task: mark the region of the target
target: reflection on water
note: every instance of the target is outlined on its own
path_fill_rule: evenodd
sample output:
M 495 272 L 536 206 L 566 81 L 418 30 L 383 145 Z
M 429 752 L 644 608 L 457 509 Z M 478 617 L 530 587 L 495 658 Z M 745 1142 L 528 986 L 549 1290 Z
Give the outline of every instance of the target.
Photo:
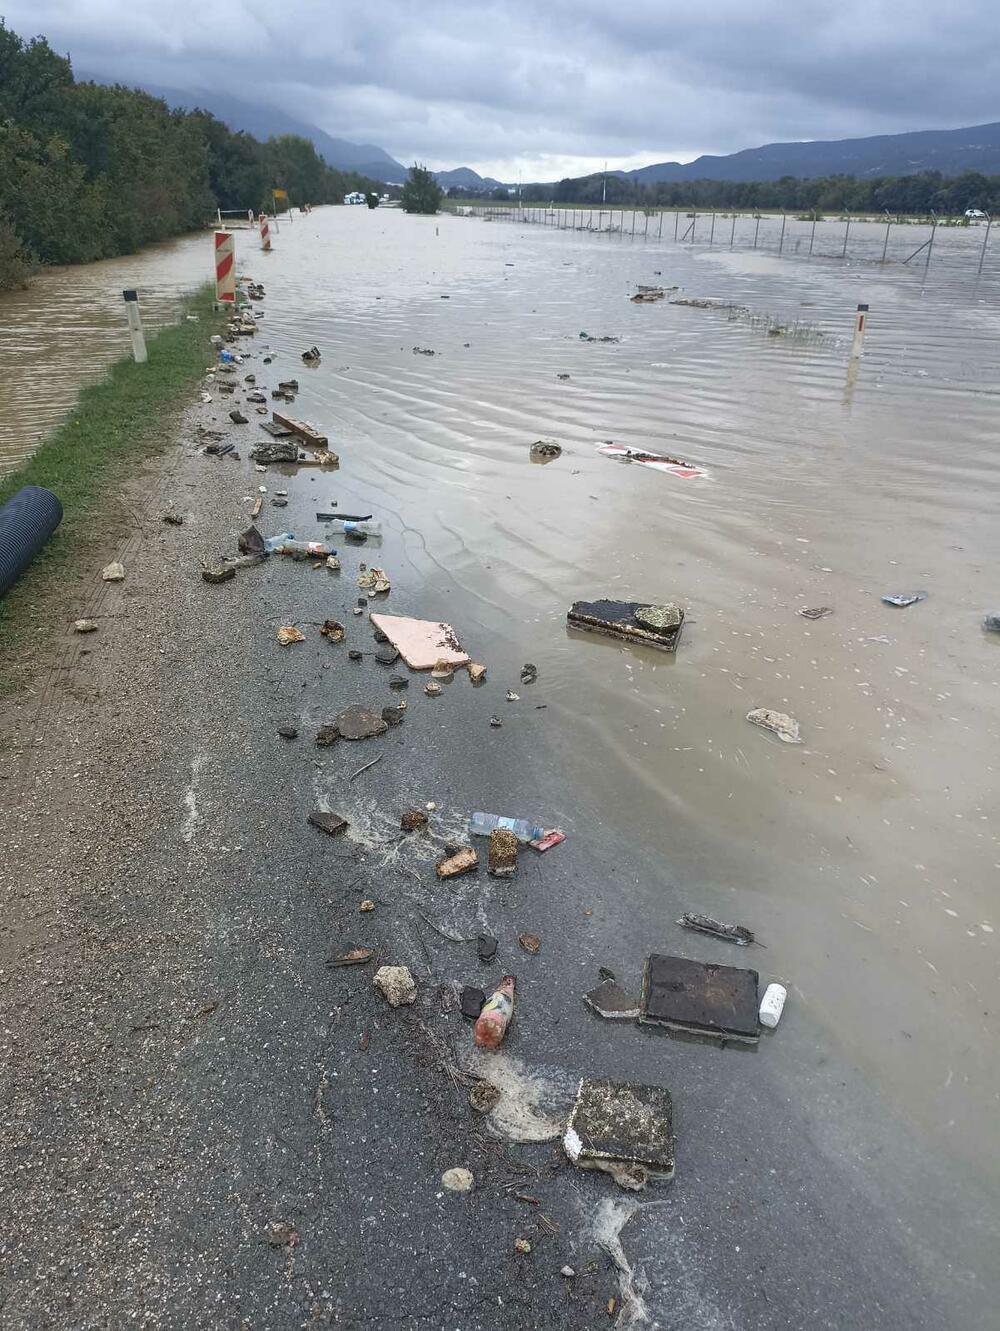
M 344 466 L 323 485 L 345 508 L 379 515 L 399 612 L 444 613 L 471 638 L 497 643 L 498 666 L 537 662 L 560 727 L 551 759 L 573 774 L 580 801 L 661 854 L 664 881 L 639 888 L 638 912 L 651 915 L 668 881 L 696 908 L 747 923 L 768 942 L 767 971 L 785 978 L 825 1045 L 862 1070 L 943 1153 L 998 1181 L 993 1139 L 1000 1074 L 992 1049 L 1000 938 L 995 719 L 1000 687 L 1000 644 L 980 631 L 982 613 L 1000 609 L 997 438 L 1000 258 L 977 279 L 966 235 L 939 232 L 931 267 L 804 257 L 800 224 L 789 222 L 783 253 L 690 247 L 478 220 L 328 208 L 301 219 L 268 257 L 241 247 L 241 263 L 278 295 L 266 302 L 265 335 L 279 365 L 301 369 L 300 351 L 317 343 L 324 358 L 301 379 L 296 413 L 325 426 Z M 119 287 L 144 287 L 147 323 L 201 277 L 203 237 L 132 260 L 47 275 L 30 293 L 0 302 L 6 364 L 0 438 L 12 458 L 68 399 L 77 380 L 127 343 Z M 676 660 L 565 633 L 565 612 L 574 600 L 603 597 L 683 602 L 689 618 Z M 768 336 L 768 320 L 729 319 L 723 311 L 627 300 L 636 283 L 678 285 L 683 295 L 727 301 L 815 336 Z M 709 475 L 684 479 L 601 457 L 596 446 L 608 440 L 690 460 Z M 797 717 L 805 744 L 785 747 L 746 723 L 746 712 L 763 705 Z M 864 358 L 849 379 L 848 354 L 857 303 L 871 305 Z M 292 495 L 288 524 L 307 535 L 320 493 Z M 903 611 L 882 605 L 881 594 L 926 586 L 930 599 Z M 555 438 L 564 453 L 546 467 L 530 465 L 531 442 Z M 884 228 L 853 225 L 850 246 L 882 251 Z M 835 614 L 813 623 L 795 612 L 822 604 Z M 580 331 L 620 342 L 582 342 Z

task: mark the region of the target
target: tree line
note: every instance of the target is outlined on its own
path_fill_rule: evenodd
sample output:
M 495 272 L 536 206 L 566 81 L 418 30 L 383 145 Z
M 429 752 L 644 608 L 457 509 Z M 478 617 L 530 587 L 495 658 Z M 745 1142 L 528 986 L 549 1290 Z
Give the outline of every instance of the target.
M 137 89 L 75 82 L 69 60 L 54 53 L 43 37 L 24 41 L 0 21 L 0 288 L 23 285 L 35 265 L 77 263 L 133 252 L 144 246 L 204 226 L 219 209 L 271 208 L 272 188 L 287 189 L 292 204 L 341 202 L 346 191 L 375 189 L 373 180 L 329 168 L 308 139 L 287 135 L 261 142 L 245 132 L 235 132 L 204 110 L 173 110 L 163 101 Z
M 1000 177 L 969 171 L 951 178 L 932 170 L 901 176 L 886 176 L 860 179 L 847 175 L 806 178 L 787 176 L 775 181 L 749 182 L 702 180 L 646 184 L 628 176 L 598 173 L 580 178 L 566 178 L 553 185 L 530 184 L 522 188 L 520 198 L 526 204 L 557 202 L 598 208 L 604 199 L 607 205 L 655 208 L 693 208 L 703 212 L 728 208 L 753 211 L 785 211 L 819 216 L 825 213 L 888 213 L 892 215 L 959 215 L 971 208 L 1000 214 Z M 508 189 L 493 191 L 494 198 L 511 201 Z M 450 190 L 448 195 L 461 196 L 462 190 Z

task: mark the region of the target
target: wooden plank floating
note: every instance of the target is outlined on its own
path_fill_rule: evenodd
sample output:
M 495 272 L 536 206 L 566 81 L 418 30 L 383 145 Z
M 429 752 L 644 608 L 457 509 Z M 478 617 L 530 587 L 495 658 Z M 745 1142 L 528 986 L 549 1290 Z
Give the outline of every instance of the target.
M 328 445 L 328 437 L 322 434 L 313 426 L 308 423 L 276 411 L 272 411 L 272 416 L 274 423 L 287 429 L 300 438 L 311 447 L 324 448 Z

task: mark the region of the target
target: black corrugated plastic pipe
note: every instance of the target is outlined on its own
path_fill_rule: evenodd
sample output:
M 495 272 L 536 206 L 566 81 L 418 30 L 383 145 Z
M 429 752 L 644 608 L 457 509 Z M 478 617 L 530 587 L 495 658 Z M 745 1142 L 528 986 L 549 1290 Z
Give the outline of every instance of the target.
M 61 521 L 63 514 L 62 506 L 56 495 L 44 487 L 26 486 L 14 494 L 0 509 L 0 598 L 6 595 L 51 536 Z

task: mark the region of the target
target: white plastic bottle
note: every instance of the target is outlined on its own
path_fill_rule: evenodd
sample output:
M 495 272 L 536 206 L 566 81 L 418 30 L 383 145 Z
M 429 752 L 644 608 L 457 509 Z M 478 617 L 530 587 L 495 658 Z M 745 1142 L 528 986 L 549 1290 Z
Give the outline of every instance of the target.
M 532 824 L 527 819 L 516 819 L 488 813 L 475 812 L 470 816 L 469 829 L 471 835 L 489 835 L 491 831 L 498 828 L 512 831 L 521 843 L 542 839 L 545 835 L 545 829 Z
M 759 1008 L 759 1019 L 762 1025 L 773 1029 L 779 1022 L 787 996 L 787 991 L 783 985 L 776 983 L 772 983 L 767 986 Z
M 335 532 L 368 536 L 380 536 L 382 530 L 380 521 L 374 520 L 352 521 L 341 519 L 334 519 L 330 524 L 330 528 Z

